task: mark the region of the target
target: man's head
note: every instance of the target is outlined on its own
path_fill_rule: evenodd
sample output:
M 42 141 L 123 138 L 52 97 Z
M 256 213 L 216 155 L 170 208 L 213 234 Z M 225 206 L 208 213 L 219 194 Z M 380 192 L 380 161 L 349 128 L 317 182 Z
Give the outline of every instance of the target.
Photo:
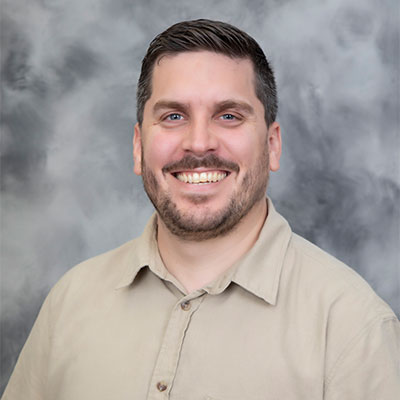
M 137 96 L 137 120 L 140 126 L 142 124 L 144 107 L 152 92 L 152 75 L 154 66 L 163 56 L 176 54 L 185 52 L 208 51 L 228 56 L 233 59 L 249 59 L 253 65 L 255 76 L 254 82 L 256 95 L 264 106 L 265 118 L 268 127 L 275 121 L 278 107 L 276 85 L 273 72 L 262 50 L 256 41 L 246 33 L 231 25 L 223 22 L 200 19 L 192 21 L 186 21 L 175 24 L 160 34 L 152 41 L 142 62 L 142 68 L 138 83 Z
M 247 215 L 265 207 L 265 193 L 268 181 L 269 170 L 278 170 L 281 144 L 279 123 L 274 122 L 276 111 L 276 96 L 273 75 L 261 50 L 253 39 L 232 26 L 218 22 L 202 20 L 177 24 L 157 37 L 152 43 L 144 61 L 138 89 L 138 123 L 135 127 L 134 149 L 135 173 L 142 175 L 145 189 L 161 218 L 159 222 L 174 234 L 187 240 L 204 240 L 223 235 L 235 228 Z M 257 66 L 264 65 L 262 77 L 270 76 L 268 83 L 258 84 Z M 259 94 L 262 86 L 268 85 L 267 93 Z M 254 50 L 252 58 L 248 56 L 248 46 Z M 197 48 L 187 44 L 197 40 Z M 272 110 L 265 105 L 271 103 Z

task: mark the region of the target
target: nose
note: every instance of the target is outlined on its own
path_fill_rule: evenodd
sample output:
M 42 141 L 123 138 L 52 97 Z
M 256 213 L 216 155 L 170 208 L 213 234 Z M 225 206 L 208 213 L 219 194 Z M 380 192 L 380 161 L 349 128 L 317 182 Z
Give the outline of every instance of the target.
M 196 155 L 202 155 L 208 152 L 216 150 L 218 146 L 218 142 L 217 138 L 211 129 L 210 122 L 205 118 L 203 119 L 199 119 L 193 120 L 191 124 L 189 125 L 184 137 L 182 144 L 184 150 L 192 153 Z

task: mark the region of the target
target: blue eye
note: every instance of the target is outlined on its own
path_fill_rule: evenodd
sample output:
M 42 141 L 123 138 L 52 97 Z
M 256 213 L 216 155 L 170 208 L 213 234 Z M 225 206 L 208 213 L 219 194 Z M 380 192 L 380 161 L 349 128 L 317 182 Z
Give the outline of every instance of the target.
M 224 114 L 220 117 L 224 120 L 233 120 L 237 118 L 234 115 L 230 114 Z
M 178 121 L 182 119 L 183 117 L 183 116 L 177 113 L 174 113 L 170 114 L 165 118 L 171 121 Z

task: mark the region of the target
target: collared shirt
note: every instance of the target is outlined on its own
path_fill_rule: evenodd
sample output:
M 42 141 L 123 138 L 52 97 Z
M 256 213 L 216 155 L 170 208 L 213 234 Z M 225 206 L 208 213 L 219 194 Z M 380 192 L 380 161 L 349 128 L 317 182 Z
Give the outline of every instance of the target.
M 211 284 L 188 294 L 164 266 L 157 249 L 155 219 L 151 219 L 141 237 L 105 254 L 86 261 L 69 271 L 54 287 L 47 298 L 20 356 L 4 396 L 3 400 L 130 400 L 135 399 L 170 400 L 322 400 L 392 400 L 400 398 L 399 346 L 400 340 L 399 322 L 391 310 L 355 272 L 307 241 L 292 233 L 288 223 L 277 213 L 269 201 L 269 214 L 257 242 L 245 256 Z

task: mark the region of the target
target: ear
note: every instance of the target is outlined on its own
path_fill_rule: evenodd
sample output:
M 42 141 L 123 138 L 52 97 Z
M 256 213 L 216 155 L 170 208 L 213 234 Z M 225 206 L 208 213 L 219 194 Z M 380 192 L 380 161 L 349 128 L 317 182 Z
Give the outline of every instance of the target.
M 134 128 L 133 147 L 134 172 L 135 174 L 140 175 L 142 174 L 142 146 L 141 133 L 140 128 L 138 123 L 136 123 Z
M 280 160 L 282 147 L 280 127 L 279 123 L 273 122 L 268 130 L 268 135 L 269 157 L 269 167 L 271 171 L 275 171 L 279 170 L 280 166 Z

